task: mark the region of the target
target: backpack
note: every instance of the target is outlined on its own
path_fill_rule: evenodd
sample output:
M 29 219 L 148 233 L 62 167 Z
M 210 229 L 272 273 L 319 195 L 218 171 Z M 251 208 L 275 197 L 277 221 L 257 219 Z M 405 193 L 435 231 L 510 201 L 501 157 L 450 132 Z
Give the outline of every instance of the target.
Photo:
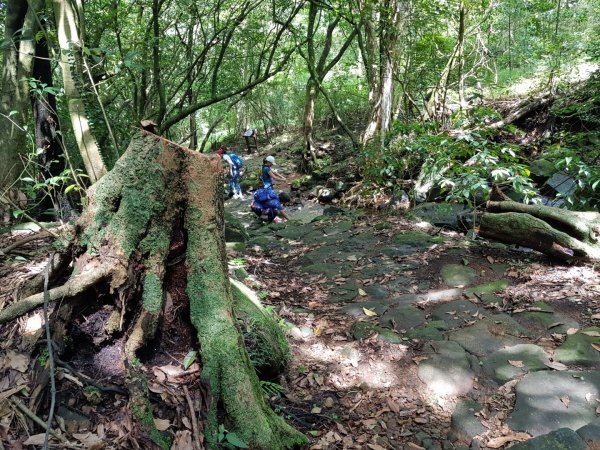
M 243 167 L 243 159 L 238 156 L 238 155 L 231 153 L 229 153 L 231 160 L 236 168 L 239 170 Z
M 278 198 L 277 194 L 273 191 L 266 189 L 260 189 L 256 191 L 255 190 L 254 197 L 255 201 L 261 204 L 267 203 L 268 202 L 276 198 Z

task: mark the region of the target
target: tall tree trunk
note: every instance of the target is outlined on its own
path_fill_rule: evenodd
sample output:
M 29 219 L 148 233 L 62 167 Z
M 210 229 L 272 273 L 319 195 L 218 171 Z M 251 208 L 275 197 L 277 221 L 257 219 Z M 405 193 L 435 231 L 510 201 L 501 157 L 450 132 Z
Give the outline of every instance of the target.
M 90 127 L 85 105 L 82 95 L 83 86 L 82 75 L 82 57 L 81 48 L 83 44 L 80 38 L 80 22 L 76 7 L 71 0 L 53 0 L 54 10 L 59 44 L 61 49 L 60 64 L 62 71 L 65 94 L 67 100 L 72 127 L 87 173 L 92 183 L 98 181 L 107 171 L 106 166 L 102 158 L 99 147 Z
M 303 123 L 304 123 L 303 131 L 304 137 L 304 159 L 303 163 L 305 164 L 311 161 L 316 161 L 317 157 L 314 148 L 313 135 L 315 108 L 315 104 L 318 93 L 318 87 L 312 77 L 307 82 L 305 94 L 305 102 Z
M 29 7 L 25 0 L 10 0 L 5 4 L 6 11 L 3 48 L 3 63 L 0 84 L 0 192 L 14 184 L 18 179 L 23 168 L 22 157 L 30 150 L 27 143 L 25 127 L 29 114 L 29 86 L 28 81 L 32 74 L 33 58 L 35 50 L 34 37 L 37 27 L 37 22 L 35 9 Z M 32 2 L 33 7 L 37 2 Z
M 397 50 L 401 17 L 400 4 L 398 0 L 384 0 L 379 9 L 375 9 L 373 3 L 366 0 L 365 5 L 367 6 L 364 23 L 365 44 L 361 49 L 364 61 L 370 61 L 370 67 L 366 68 L 369 85 L 369 114 L 367 124 L 361 138 L 362 142 L 366 143 L 379 132 L 383 143 L 384 134 L 390 129 L 393 112 L 394 90 L 394 77 L 397 60 Z

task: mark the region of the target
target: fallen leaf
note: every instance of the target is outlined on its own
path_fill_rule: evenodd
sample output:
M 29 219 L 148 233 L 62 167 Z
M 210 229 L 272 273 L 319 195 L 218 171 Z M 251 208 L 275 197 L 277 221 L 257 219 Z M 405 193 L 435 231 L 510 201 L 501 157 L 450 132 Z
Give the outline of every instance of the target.
M 155 426 L 158 431 L 165 431 L 169 428 L 171 424 L 169 420 L 155 418 L 154 421 Z
M 523 441 L 529 439 L 531 436 L 527 433 L 512 433 L 512 434 L 504 436 L 491 439 L 487 442 L 487 447 L 495 449 L 500 448 L 506 444 L 510 442 L 519 441 Z
M 320 414 L 322 410 L 321 409 L 320 407 L 316 407 L 316 406 L 312 408 L 310 412 L 313 414 Z
M 487 256 L 486 258 L 490 264 L 494 264 L 495 260 L 491 256 Z
M 377 316 L 377 313 L 374 311 L 370 309 L 368 309 L 363 307 L 363 310 L 364 314 L 370 317 Z
M 85 446 L 86 450 L 99 450 L 105 448 L 105 442 L 97 435 L 93 433 L 90 432 L 86 433 L 75 433 L 71 436 L 80 441 Z
M 561 322 L 556 322 L 554 323 L 550 325 L 549 325 L 547 329 L 551 329 L 557 327 L 561 325 L 563 325 L 563 323 Z
M 565 406 L 567 409 L 569 406 L 570 400 L 568 396 L 563 396 L 565 397 L 561 397 L 560 400 Z
M 600 344 L 594 343 L 592 343 L 591 346 L 596 350 L 600 352 Z
M 16 352 L 12 350 L 8 350 L 4 358 L 4 367 L 10 368 L 18 371 L 23 373 L 27 371 L 29 363 L 29 359 L 26 355 Z
M 188 430 L 184 430 L 176 432 L 174 444 L 171 446 L 171 450 L 188 450 L 194 448 L 192 440 L 192 433 Z
M 595 337 L 600 337 L 600 333 L 596 331 L 581 331 L 581 334 L 588 336 Z
M 368 447 L 373 450 L 386 450 L 385 448 L 377 444 L 367 444 Z
M 576 334 L 579 330 L 578 328 L 569 328 L 566 332 L 567 335 L 572 335 Z
M 418 424 L 424 424 L 428 423 L 428 419 L 423 417 L 415 417 L 417 418 L 413 418 L 413 421 Z
M 415 364 L 419 365 L 421 361 L 427 360 L 429 358 L 426 356 L 417 356 L 412 358 L 412 361 L 416 363 Z
M 45 433 L 40 433 L 42 434 L 38 434 L 30 436 L 24 443 L 23 441 L 23 445 L 33 445 L 40 446 L 44 444 L 45 440 Z
M 508 360 L 508 363 L 513 366 L 519 368 L 523 368 L 524 366 L 524 365 L 523 361 L 518 361 Z
M 544 365 L 555 370 L 560 371 L 564 371 L 568 369 L 567 366 L 559 362 L 555 361 L 547 361 L 549 362 L 544 362 Z
M 368 295 L 366 291 L 365 291 L 361 288 L 359 288 L 358 291 L 359 295 L 362 296 L 366 296 Z

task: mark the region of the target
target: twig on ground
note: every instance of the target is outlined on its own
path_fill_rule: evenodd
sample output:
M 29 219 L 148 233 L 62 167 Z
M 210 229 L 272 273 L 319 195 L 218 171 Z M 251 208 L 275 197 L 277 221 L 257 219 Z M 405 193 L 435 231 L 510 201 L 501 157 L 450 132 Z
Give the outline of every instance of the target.
M 9 402 L 14 404 L 14 406 L 20 410 L 23 414 L 29 418 L 34 422 L 45 430 L 47 429 L 47 424 L 39 417 L 23 404 L 19 399 L 15 398 L 10 398 Z M 64 436 L 51 429 L 48 431 L 61 442 L 64 448 L 75 449 L 79 450 L 82 447 L 71 444 Z
M 42 231 L 25 237 L 15 242 L 0 250 L 0 256 L 6 255 L 15 249 L 29 242 L 45 238 L 51 235 L 46 230 L 42 230 Z
M 194 450 L 199 450 L 202 448 L 200 442 L 199 430 L 198 421 L 196 413 L 194 409 L 193 403 L 188 390 L 187 386 L 184 385 L 183 388 L 185 396 L 187 401 L 191 416 L 192 429 L 193 433 Z
M 56 401 L 56 392 L 55 369 L 54 353 L 52 345 L 52 341 L 50 327 L 48 311 L 49 295 L 48 290 L 50 266 L 54 255 L 50 253 L 44 275 L 44 299 L 43 310 L 45 325 L 45 331 L 47 343 L 49 370 L 51 393 L 51 400 L 47 423 L 43 449 L 47 450 L 48 448 L 49 433 L 51 429 L 54 413 Z

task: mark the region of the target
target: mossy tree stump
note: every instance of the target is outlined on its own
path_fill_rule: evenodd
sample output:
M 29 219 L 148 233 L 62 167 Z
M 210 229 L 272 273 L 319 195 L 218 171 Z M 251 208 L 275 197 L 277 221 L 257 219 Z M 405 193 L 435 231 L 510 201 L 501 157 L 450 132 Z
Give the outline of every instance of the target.
M 600 261 L 600 214 L 596 212 L 577 212 L 541 205 L 528 205 L 510 201 L 489 201 L 486 206 L 486 211 L 478 216 L 478 234 L 483 237 L 490 238 L 506 243 L 520 245 L 534 249 L 555 258 L 567 261 L 579 260 L 586 261 Z
M 130 395 L 130 409 L 150 438 L 162 448 L 169 448 L 154 428 L 145 384 L 141 378 L 137 353 L 159 330 L 166 295 L 164 282 L 168 259 L 172 261 L 175 236 L 183 236 L 183 248 L 179 245 L 177 258 L 185 258 L 190 320 L 196 330 L 201 349 L 202 376 L 210 385 L 212 397 L 208 417 L 206 437 L 211 448 L 216 445 L 219 422 L 224 423 L 227 430 L 237 433 L 251 448 L 282 449 L 306 442 L 305 438 L 274 413 L 266 403 L 256 374 L 250 363 L 233 310 L 233 302 L 227 273 L 224 237 L 221 160 L 217 157 L 208 157 L 179 146 L 150 133 L 140 132 L 112 170 L 91 188 L 88 196 L 89 202 L 77 226 L 74 241 L 74 271 L 67 283 L 49 290 L 49 300 L 79 297 L 101 282 L 108 285 L 117 305 L 130 323 L 122 328 L 129 329 L 124 348 Z M 41 294 L 35 294 L 11 305 L 0 312 L 0 324 L 25 313 L 43 302 Z

